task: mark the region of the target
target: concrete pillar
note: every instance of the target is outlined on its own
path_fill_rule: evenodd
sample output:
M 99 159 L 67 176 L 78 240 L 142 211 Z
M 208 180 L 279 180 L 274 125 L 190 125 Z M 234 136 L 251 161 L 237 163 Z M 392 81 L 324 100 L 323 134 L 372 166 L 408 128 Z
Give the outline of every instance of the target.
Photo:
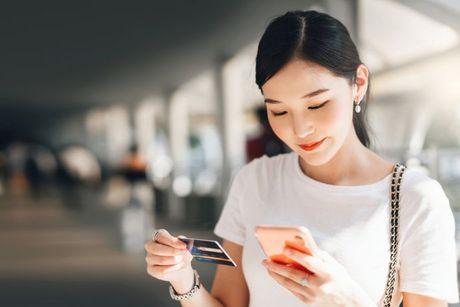
M 248 95 L 246 95 L 247 82 L 254 81 L 246 79 L 248 75 L 243 73 L 242 66 L 237 62 L 242 59 L 235 57 L 231 59 L 225 58 L 218 60 L 214 68 L 216 98 L 217 106 L 217 115 L 222 142 L 223 164 L 221 184 L 221 198 L 218 204 L 222 207 L 225 202 L 231 182 L 232 178 L 237 170 L 245 164 L 245 141 L 244 118 L 244 107 L 248 102 Z M 221 208 L 215 212 L 220 213 Z M 246 70 L 251 68 L 250 64 Z
M 189 126 L 188 105 L 186 97 L 180 93 L 180 91 L 169 92 L 166 101 L 166 115 L 168 120 L 167 127 L 168 138 L 170 142 L 172 159 L 174 165 L 172 185 L 168 193 L 168 208 L 169 218 L 176 221 L 183 221 L 185 217 L 184 199 L 180 197 L 174 192 L 173 188 L 175 181 L 178 177 L 187 175 L 187 164 L 188 146 Z
M 134 117 L 135 135 L 136 145 L 137 143 L 139 147 L 139 151 L 143 157 L 148 157 L 148 151 L 155 142 L 156 128 L 156 111 L 157 109 L 155 104 L 159 102 L 154 99 L 150 98 L 143 101 L 138 107 L 135 111 Z

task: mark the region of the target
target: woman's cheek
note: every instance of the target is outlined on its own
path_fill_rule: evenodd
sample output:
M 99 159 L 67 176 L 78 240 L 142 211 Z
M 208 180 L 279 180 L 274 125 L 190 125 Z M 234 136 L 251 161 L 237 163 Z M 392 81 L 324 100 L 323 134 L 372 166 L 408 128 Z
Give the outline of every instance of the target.
M 272 116 L 269 117 L 269 122 L 272 129 L 276 136 L 280 139 L 285 143 L 289 145 L 289 140 L 291 128 L 288 120 L 277 119 Z
M 341 107 L 337 106 L 339 104 L 335 104 L 320 114 L 318 118 L 317 124 L 320 125 L 316 128 L 329 134 L 333 137 L 336 133 L 340 133 L 344 126 L 344 122 L 349 122 L 349 120 L 345 114 Z

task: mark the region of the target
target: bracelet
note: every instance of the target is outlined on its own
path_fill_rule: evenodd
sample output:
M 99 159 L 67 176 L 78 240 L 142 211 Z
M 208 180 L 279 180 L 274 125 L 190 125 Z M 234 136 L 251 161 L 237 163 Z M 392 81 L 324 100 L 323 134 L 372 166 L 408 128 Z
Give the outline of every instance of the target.
M 170 284 L 169 286 L 169 292 L 172 299 L 177 301 L 184 300 L 191 298 L 200 288 L 200 284 L 201 285 L 198 273 L 196 270 L 192 270 L 194 271 L 194 278 L 195 276 L 194 283 L 192 288 L 189 292 L 182 294 L 178 294 Z

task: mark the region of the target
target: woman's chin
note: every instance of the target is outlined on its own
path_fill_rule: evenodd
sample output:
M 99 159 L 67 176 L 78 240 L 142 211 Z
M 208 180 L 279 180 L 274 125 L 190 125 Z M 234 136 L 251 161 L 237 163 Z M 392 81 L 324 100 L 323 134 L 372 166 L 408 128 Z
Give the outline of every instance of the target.
M 327 159 L 323 156 L 318 156 L 314 157 L 310 156 L 305 157 L 305 155 L 301 155 L 301 157 L 304 161 L 307 164 L 313 166 L 319 166 L 324 164 L 328 162 L 330 160 L 328 159 Z
M 328 154 L 329 140 L 330 139 L 326 139 L 322 145 L 312 150 L 306 150 L 300 147 L 299 147 L 295 150 L 299 156 L 303 157 L 302 158 L 307 164 L 316 166 L 321 165 L 327 162 L 330 158 Z

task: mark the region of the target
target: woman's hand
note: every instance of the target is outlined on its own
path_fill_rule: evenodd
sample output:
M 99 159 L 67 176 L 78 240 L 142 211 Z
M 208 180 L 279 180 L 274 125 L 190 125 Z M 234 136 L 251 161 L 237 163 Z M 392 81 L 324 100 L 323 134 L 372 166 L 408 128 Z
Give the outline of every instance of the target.
M 144 247 L 147 253 L 146 257 L 147 269 L 148 274 L 157 279 L 173 283 L 185 280 L 189 283 L 193 283 L 193 270 L 191 264 L 193 257 L 187 248 L 187 245 L 176 237 L 172 236 L 166 229 L 160 229 L 155 242 L 153 239 L 146 242 Z
M 297 262 L 313 273 L 312 274 L 268 260 L 264 260 L 262 263 L 268 270 L 269 275 L 303 302 L 317 306 L 351 306 L 355 307 L 360 306 L 376 306 L 364 291 L 349 275 L 345 268 L 330 255 L 326 252 L 322 251 L 317 248 L 313 256 L 298 251 L 288 247 L 283 251 L 285 255 Z M 307 283 L 304 287 L 301 283 L 303 278 L 307 278 Z

